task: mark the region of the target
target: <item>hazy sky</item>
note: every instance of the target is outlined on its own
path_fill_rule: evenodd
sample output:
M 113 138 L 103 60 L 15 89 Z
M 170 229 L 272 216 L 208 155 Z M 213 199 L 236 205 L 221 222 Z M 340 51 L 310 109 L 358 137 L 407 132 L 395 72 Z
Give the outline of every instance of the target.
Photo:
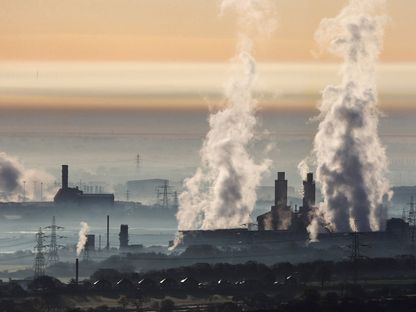
M 226 63 L 233 56 L 237 30 L 233 14 L 218 15 L 219 1 L 211 0 L 0 0 L 0 106 L 43 106 L 66 107 L 70 106 L 195 107 L 218 104 L 218 98 L 227 75 Z M 336 66 L 322 64 L 337 61 L 324 55 L 316 58 L 317 48 L 312 38 L 321 18 L 335 15 L 346 1 L 342 0 L 276 0 L 279 29 L 269 38 L 256 39 L 254 55 L 261 64 L 257 88 L 265 104 L 272 107 L 310 106 L 315 104 L 321 88 L 330 81 L 336 82 Z M 381 94 L 385 105 L 411 106 L 416 92 L 416 48 L 414 39 L 416 0 L 389 0 L 388 13 L 391 18 L 387 28 L 385 44 L 382 60 L 385 65 L 380 67 Z M 403 84 L 397 81 L 398 75 L 406 79 Z
M 116 160 L 117 164 L 108 176 L 112 179 L 120 171 L 122 181 L 131 170 L 137 153 L 142 153 L 144 163 L 141 177 L 167 176 L 175 180 L 192 173 L 199 160 L 198 151 L 207 129 L 206 111 L 194 111 L 190 109 L 219 105 L 223 88 L 229 74 L 228 63 L 235 52 L 237 30 L 233 14 L 218 15 L 219 0 L 0 0 L 0 134 L 0 149 L 20 158 L 29 167 L 43 168 L 59 176 L 59 165 L 63 160 L 73 166 L 74 177 L 82 179 L 105 179 L 95 175 L 93 165 L 107 167 Z M 277 161 L 272 171 L 287 170 L 293 183 L 298 179 L 296 165 L 309 151 L 316 125 L 307 122 L 317 111 L 312 109 L 318 103 L 321 89 L 329 83 L 337 83 L 338 60 L 322 55 L 318 57 L 313 37 L 321 19 L 335 15 L 348 0 L 277 0 L 279 29 L 269 38 L 255 40 L 254 54 L 258 62 L 259 75 L 255 90 L 261 105 L 277 110 L 264 113 L 264 128 L 271 132 L 270 142 L 277 142 L 278 148 L 271 157 Z M 416 178 L 412 174 L 415 137 L 414 115 L 396 108 L 413 108 L 416 97 L 416 17 L 416 0 L 388 0 L 388 13 L 391 19 L 386 30 L 385 43 L 378 74 L 382 106 L 389 116 L 381 121 L 382 139 L 387 142 L 389 157 L 392 161 L 392 182 L 399 184 L 413 183 Z M 162 111 L 121 111 L 120 107 L 139 108 L 170 108 Z M 51 108 L 46 113 L 41 110 L 6 110 L 10 107 Z M 107 108 L 61 112 L 60 108 Z M 309 110 L 291 112 L 301 107 Z M 120 165 L 122 158 L 128 161 Z
M 0 24 L 1 48 L 0 56 L 2 60 L 98 60 L 107 60 L 206 61 L 223 61 L 233 54 L 236 29 L 232 14 L 220 17 L 218 13 L 218 0 L 39 0 L 1 0 Z M 342 0 L 276 0 L 278 11 L 279 29 L 270 39 L 259 42 L 257 52 L 258 58 L 276 61 L 314 61 L 310 52 L 314 47 L 313 34 L 321 18 L 335 15 L 346 1 Z M 388 11 L 391 18 L 386 37 L 386 43 L 383 59 L 390 62 L 405 61 L 416 61 L 416 42 L 407 36 L 416 28 L 414 16 L 416 9 L 416 0 L 390 0 Z

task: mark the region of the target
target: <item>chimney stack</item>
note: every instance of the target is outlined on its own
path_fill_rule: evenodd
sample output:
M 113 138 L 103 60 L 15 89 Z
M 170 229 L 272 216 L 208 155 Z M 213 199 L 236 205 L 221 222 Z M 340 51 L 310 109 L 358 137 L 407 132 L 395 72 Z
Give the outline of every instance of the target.
M 285 177 L 285 172 L 278 172 L 277 177 L 279 177 L 275 181 L 275 209 L 279 210 L 280 209 L 286 210 L 287 208 L 287 198 L 288 182 Z
M 75 278 L 75 282 L 78 286 L 79 278 L 79 260 L 80 259 L 76 258 L 75 267 L 76 273 Z
M 67 189 L 68 187 L 68 165 L 62 165 L 62 189 Z
M 121 224 L 120 227 L 119 240 L 120 244 L 119 245 L 120 249 L 123 249 L 128 247 L 129 243 L 128 229 L 128 225 L 126 224 Z
M 304 192 L 303 203 L 303 208 L 305 212 L 303 213 L 308 214 L 311 208 L 311 207 L 315 205 L 316 197 L 316 189 L 315 182 L 313 178 L 313 173 L 309 173 L 308 172 L 306 181 L 303 181 Z

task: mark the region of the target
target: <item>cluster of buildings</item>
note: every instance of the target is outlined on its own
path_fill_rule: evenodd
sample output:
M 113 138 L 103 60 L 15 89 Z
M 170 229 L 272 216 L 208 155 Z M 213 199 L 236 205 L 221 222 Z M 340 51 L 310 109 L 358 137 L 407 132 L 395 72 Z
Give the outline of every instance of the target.
M 278 172 L 275 182 L 275 199 L 270 211 L 257 217 L 257 230 L 253 230 L 246 228 L 223 229 L 213 230 L 194 230 L 180 231 L 181 242 L 179 246 L 184 247 L 192 245 L 200 245 L 207 244 L 215 246 L 237 246 L 264 245 L 283 246 L 283 243 L 298 243 L 303 246 L 309 239 L 307 228 L 310 223 L 316 203 L 316 187 L 313 175 L 312 173 L 308 173 L 306 178 L 303 182 L 303 195 L 302 206 L 292 208 L 288 203 L 288 182 L 285 177 L 285 172 Z M 386 221 L 386 230 L 376 232 L 360 233 L 361 236 L 365 237 L 366 242 L 371 243 L 374 247 L 378 245 L 385 251 L 387 246 L 396 249 L 414 243 L 415 237 L 415 226 L 410 224 L 403 219 L 393 218 Z M 346 244 L 346 239 L 350 233 L 333 233 L 327 231 L 318 235 L 319 245 L 322 247 L 341 246 Z M 397 244 L 401 242 L 404 244 Z
M 310 215 L 316 200 L 316 188 L 312 173 L 307 173 L 307 179 L 303 183 L 303 205 L 297 209 L 297 206 L 293 212 L 290 205 L 288 205 L 288 182 L 285 178 L 285 172 L 278 172 L 277 176 L 277 180 L 275 180 L 275 200 L 270 212 L 268 212 L 257 217 L 258 231 L 273 230 L 290 230 L 298 232 L 306 232 L 306 229 L 310 221 Z
M 62 165 L 62 182 L 61 187 L 56 194 L 54 198 L 54 203 L 59 205 L 70 204 L 75 204 L 81 206 L 101 206 L 108 207 L 114 205 L 114 194 L 98 193 L 85 193 L 84 191 L 80 190 L 78 186 L 74 187 L 69 187 L 68 177 L 69 175 L 69 170 L 68 165 Z

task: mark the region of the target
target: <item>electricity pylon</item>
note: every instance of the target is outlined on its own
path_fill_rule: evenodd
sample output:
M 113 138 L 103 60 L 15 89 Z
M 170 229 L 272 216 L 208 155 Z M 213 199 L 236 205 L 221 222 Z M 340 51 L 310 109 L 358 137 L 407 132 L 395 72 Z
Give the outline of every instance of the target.
M 353 278 L 354 278 L 354 282 L 356 285 L 358 278 L 358 260 L 364 258 L 366 258 L 361 254 L 360 249 L 360 247 L 368 247 L 368 245 L 362 244 L 360 242 L 359 232 L 355 231 L 351 233 L 352 237 L 352 244 L 348 246 L 351 248 L 351 254 L 350 258 L 352 262 L 353 266 L 354 273 Z
M 44 249 L 47 247 L 44 243 L 45 234 L 42 232 L 42 228 L 38 228 L 40 229 L 36 235 L 35 257 L 34 268 L 34 277 L 36 278 L 45 275 L 45 262 L 46 264 L 44 253 Z
M 49 226 L 45 227 L 45 229 L 50 229 L 51 231 L 50 238 L 50 242 L 48 254 L 48 264 L 51 265 L 58 263 L 60 259 L 59 258 L 58 249 L 62 246 L 57 243 L 57 239 L 60 238 L 65 238 L 62 236 L 58 236 L 56 231 L 64 228 L 56 225 L 55 215 L 52 219 L 52 224 Z
M 157 197 L 159 201 L 161 206 L 165 209 L 169 209 L 169 196 L 175 195 L 174 193 L 170 191 L 171 187 L 170 185 L 169 187 L 169 182 L 166 180 L 165 180 L 163 185 L 158 187 L 157 190 Z
M 410 236 L 412 246 L 416 245 L 415 244 L 415 236 L 416 218 L 416 214 L 414 197 L 412 195 L 411 198 L 409 205 L 410 207 L 408 217 L 408 221 L 411 233 L 411 238 Z

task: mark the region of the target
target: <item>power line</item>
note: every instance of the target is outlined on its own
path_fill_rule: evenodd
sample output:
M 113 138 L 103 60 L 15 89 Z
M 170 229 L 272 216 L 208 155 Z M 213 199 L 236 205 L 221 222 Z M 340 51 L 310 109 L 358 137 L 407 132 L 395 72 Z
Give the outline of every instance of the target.
M 174 196 L 174 201 L 177 201 L 177 194 L 175 194 L 175 192 L 170 191 L 171 187 L 170 185 L 169 187 L 169 181 L 167 180 L 165 180 L 162 186 L 157 187 L 157 196 L 158 200 L 163 208 L 165 209 L 169 209 L 169 196 Z M 176 199 L 175 197 L 176 195 Z
M 52 224 L 49 226 L 45 227 L 45 229 L 50 229 L 51 231 L 50 238 L 51 238 L 49 247 L 48 256 L 48 261 L 49 265 L 52 265 L 58 263 L 60 259 L 59 258 L 58 249 L 62 246 L 57 243 L 57 239 L 60 238 L 65 238 L 62 236 L 58 236 L 56 231 L 64 228 L 56 225 L 56 220 L 54 215 L 52 219 Z
M 352 239 L 352 243 L 350 246 L 351 250 L 351 254 L 350 258 L 353 265 L 353 274 L 354 284 L 356 284 L 358 279 L 358 260 L 359 260 L 365 257 L 360 253 L 360 247 L 366 247 L 369 245 L 361 244 L 360 241 L 360 233 L 356 231 L 355 231 L 351 233 Z
M 410 207 L 408 217 L 408 221 L 411 232 L 411 243 L 413 247 L 415 244 L 415 236 L 416 218 L 416 214 L 414 197 L 412 196 L 411 195 L 410 203 L 408 204 Z
M 34 266 L 34 277 L 36 278 L 45 275 L 45 263 L 46 263 L 44 254 L 44 250 L 47 246 L 44 243 L 45 234 L 42 232 L 42 228 L 38 228 L 40 229 L 36 235 L 36 241 L 37 243 L 35 247 L 35 253 L 36 251 Z

